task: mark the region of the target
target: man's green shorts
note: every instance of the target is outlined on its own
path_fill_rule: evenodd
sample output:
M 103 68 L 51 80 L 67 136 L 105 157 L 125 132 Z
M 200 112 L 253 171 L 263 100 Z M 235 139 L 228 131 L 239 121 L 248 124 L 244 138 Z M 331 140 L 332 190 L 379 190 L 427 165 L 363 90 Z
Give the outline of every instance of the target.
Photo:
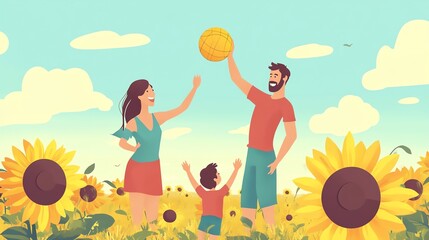
M 259 201 L 260 208 L 268 207 L 277 204 L 276 188 L 277 190 L 276 181 L 276 171 L 271 175 L 267 173 L 271 170 L 268 165 L 275 161 L 276 157 L 274 151 L 267 152 L 248 147 L 248 150 L 242 185 L 241 200 L 241 208 L 248 208 L 257 209 L 257 201 Z

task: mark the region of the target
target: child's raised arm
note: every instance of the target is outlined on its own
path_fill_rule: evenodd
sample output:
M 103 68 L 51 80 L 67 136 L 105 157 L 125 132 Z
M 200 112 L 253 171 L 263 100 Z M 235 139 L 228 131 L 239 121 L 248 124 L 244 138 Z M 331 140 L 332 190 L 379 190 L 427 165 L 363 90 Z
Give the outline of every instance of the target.
M 236 159 L 233 164 L 234 168 L 234 170 L 232 174 L 226 184 L 228 187 L 228 189 L 230 189 L 232 184 L 233 183 L 235 179 L 239 169 L 242 165 L 241 161 L 240 159 Z
M 185 172 L 186 172 L 189 179 L 194 189 L 196 189 L 199 185 L 193 176 L 190 170 L 190 166 L 186 161 L 182 163 L 182 166 Z

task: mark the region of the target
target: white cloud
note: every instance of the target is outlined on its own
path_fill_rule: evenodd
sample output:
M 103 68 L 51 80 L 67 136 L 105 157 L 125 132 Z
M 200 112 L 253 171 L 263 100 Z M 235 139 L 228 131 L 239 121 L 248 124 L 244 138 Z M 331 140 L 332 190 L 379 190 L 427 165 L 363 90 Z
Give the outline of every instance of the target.
M 9 41 L 7 36 L 2 32 L 0 32 L 0 55 L 4 54 L 7 50 L 9 46 Z
M 249 135 L 249 131 L 250 125 L 249 123 L 248 125 L 241 127 L 240 128 L 228 131 L 229 134 L 236 134 Z
M 429 21 L 419 20 L 415 20 L 407 23 L 402 27 L 397 37 L 394 49 L 384 45 L 379 51 L 377 57 L 376 68 L 369 71 L 363 75 L 362 82 L 363 86 L 369 90 L 379 90 L 390 87 L 413 86 L 418 85 L 429 84 Z
M 136 34 L 138 33 L 132 34 L 120 35 L 114 32 L 110 31 L 100 31 L 84 35 L 83 35 L 75 39 L 70 42 L 70 46 L 77 49 L 90 50 L 102 49 L 123 48 L 141 46 L 148 44 L 150 42 L 150 38 L 143 34 Z
M 379 114 L 377 110 L 369 104 L 364 102 L 359 96 L 347 95 L 341 99 L 337 107 L 328 107 L 323 113 L 312 116 L 309 123 L 311 130 L 316 133 L 327 133 L 339 136 L 344 136 L 349 132 L 356 133 L 363 132 L 376 125 L 379 120 Z
M 32 67 L 25 75 L 22 82 L 22 90 L 17 92 L 12 92 L 3 99 L 0 99 L 0 126 L 18 124 L 36 124 L 45 123 L 49 121 L 53 115 L 64 112 L 78 112 L 96 108 L 102 111 L 109 111 L 112 105 L 112 101 L 104 95 L 98 92 L 94 92 L 91 80 L 87 73 L 83 69 L 73 68 L 67 70 L 55 69 L 48 71 L 41 67 Z
M 403 98 L 398 101 L 398 103 L 403 104 L 415 104 L 419 103 L 420 100 L 418 98 L 414 97 L 406 97 L 408 98 Z
M 173 128 L 163 131 L 163 138 L 171 140 L 188 134 L 193 130 L 190 128 Z
M 289 58 L 313 58 L 325 56 L 332 54 L 333 50 L 333 48 L 329 46 L 325 45 L 316 44 L 312 43 L 314 44 L 308 44 L 295 47 L 286 52 L 286 56 Z

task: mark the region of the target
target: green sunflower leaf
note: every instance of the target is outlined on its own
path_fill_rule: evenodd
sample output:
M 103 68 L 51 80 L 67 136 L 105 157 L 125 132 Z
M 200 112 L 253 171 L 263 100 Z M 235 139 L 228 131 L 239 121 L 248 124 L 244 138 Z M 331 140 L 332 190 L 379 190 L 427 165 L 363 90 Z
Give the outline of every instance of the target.
M 197 235 L 193 232 L 189 230 L 186 230 L 187 235 L 188 235 L 190 240 L 197 240 L 198 239 Z
M 308 236 L 304 236 L 304 238 L 303 236 L 301 240 L 308 240 Z
M 105 180 L 106 181 L 102 181 L 104 182 L 111 186 L 112 188 L 116 189 L 116 187 L 111 181 Z
M 65 230 L 61 231 L 58 231 L 58 232 L 51 235 L 46 239 L 48 240 L 60 239 L 65 240 L 73 240 L 80 236 L 80 231 L 76 230 Z
M 26 240 L 30 239 L 31 236 L 27 229 L 23 227 L 15 226 L 16 227 L 11 227 L 2 232 L 1 235 L 8 240 Z
M 240 219 L 243 224 L 248 228 L 252 228 L 252 221 L 249 219 L 245 217 L 241 217 L 241 219 Z
M 178 233 L 178 236 L 179 240 L 189 240 L 188 236 L 186 234 L 182 233 Z
M 6 170 L 4 169 L 0 169 L 0 172 L 6 172 Z
M 88 167 L 85 171 L 84 174 L 89 174 L 93 172 L 95 168 L 95 163 L 94 163 Z
M 59 224 L 66 224 L 70 219 L 69 215 L 67 213 L 65 217 L 60 216 L 62 217 L 61 218 Z
M 88 215 L 84 220 L 85 231 L 85 235 L 94 235 L 107 229 L 113 225 L 115 221 L 114 218 L 109 215 L 105 214 L 96 214 L 92 215 Z
M 293 229 L 293 232 L 295 232 L 299 230 L 299 229 L 305 225 L 306 224 L 300 223 L 302 224 L 295 225 Z
M 117 213 L 117 214 L 127 216 L 127 213 L 123 210 L 119 209 L 114 212 Z
M 429 230 L 428 222 L 428 218 L 425 213 L 421 211 L 417 211 L 416 213 L 402 217 L 402 220 L 408 232 L 416 233 L 419 231 L 423 229 L 427 229 Z
M 402 145 L 398 145 L 400 146 L 395 147 L 390 154 L 391 154 L 398 148 L 399 148 L 403 149 L 406 153 L 411 154 L 413 153 L 411 152 L 410 148 L 407 148 L 409 147 Z
M 252 232 L 251 237 L 252 239 L 267 240 L 268 240 L 267 234 L 266 236 L 264 233 L 263 233 L 256 231 L 254 232 Z
M 149 236 L 155 235 L 158 233 L 151 231 L 147 230 L 143 230 L 139 232 L 138 232 L 133 235 L 132 234 L 132 239 L 145 239 Z

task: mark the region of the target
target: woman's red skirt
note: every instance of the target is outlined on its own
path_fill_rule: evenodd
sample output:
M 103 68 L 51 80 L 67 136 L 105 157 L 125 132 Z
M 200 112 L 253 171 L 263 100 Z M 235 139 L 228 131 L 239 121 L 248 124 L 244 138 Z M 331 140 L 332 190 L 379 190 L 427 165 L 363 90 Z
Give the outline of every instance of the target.
M 125 173 L 124 182 L 124 191 L 129 192 L 135 192 L 142 193 L 150 195 L 155 195 L 159 196 L 162 195 L 163 191 L 160 164 L 160 160 L 149 162 L 138 162 L 132 159 L 130 159 L 127 164 Z

